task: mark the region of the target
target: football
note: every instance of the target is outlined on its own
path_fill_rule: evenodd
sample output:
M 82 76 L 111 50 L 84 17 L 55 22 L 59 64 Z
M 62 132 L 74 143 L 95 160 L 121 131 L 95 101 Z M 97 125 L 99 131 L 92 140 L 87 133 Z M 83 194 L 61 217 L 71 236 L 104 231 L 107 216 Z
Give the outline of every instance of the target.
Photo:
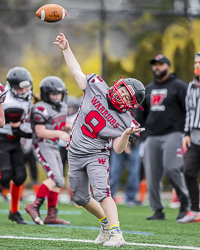
M 59 21 L 63 19 L 67 16 L 67 12 L 62 6 L 55 4 L 46 4 L 39 8 L 36 12 L 36 16 L 43 21 L 48 22 L 55 22 Z

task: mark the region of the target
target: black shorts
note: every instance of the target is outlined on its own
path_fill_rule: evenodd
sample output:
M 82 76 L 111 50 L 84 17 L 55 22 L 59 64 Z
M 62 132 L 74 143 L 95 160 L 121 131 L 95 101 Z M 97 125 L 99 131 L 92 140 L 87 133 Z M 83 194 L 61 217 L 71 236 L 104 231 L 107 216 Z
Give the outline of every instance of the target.
M 13 171 L 15 167 L 22 166 L 24 165 L 23 156 L 22 149 L 21 151 L 20 141 L 18 140 L 4 138 L 0 137 L 0 170 L 8 170 Z
M 188 175 L 194 178 L 198 178 L 198 174 L 200 169 L 200 145 L 198 145 L 191 143 L 191 145 L 188 149 L 186 153 L 184 155 L 184 174 L 187 175 Z

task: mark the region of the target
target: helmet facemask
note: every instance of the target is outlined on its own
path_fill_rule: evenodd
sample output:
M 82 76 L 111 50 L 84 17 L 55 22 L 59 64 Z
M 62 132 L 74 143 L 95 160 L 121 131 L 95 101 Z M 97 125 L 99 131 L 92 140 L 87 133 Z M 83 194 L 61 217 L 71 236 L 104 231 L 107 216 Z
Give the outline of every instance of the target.
M 122 78 L 116 82 L 114 82 L 114 85 L 110 88 L 108 90 L 108 96 L 110 100 L 110 101 L 116 109 L 123 113 L 130 109 L 135 109 L 139 107 L 142 108 L 138 103 L 135 97 L 135 92 L 131 85 L 128 85 L 124 80 L 122 76 L 119 76 Z M 119 89 L 122 87 L 123 86 L 126 88 L 132 99 L 131 101 L 127 102 L 124 99 L 120 93 Z
M 50 101 L 49 102 L 56 106 L 56 107 L 61 105 L 59 104 L 62 102 L 63 102 L 65 95 L 65 91 L 62 89 L 59 90 L 59 88 L 54 91 L 52 92 L 49 92 L 49 98 Z M 53 100 L 52 99 L 50 96 L 51 95 L 56 95 L 57 94 L 61 94 L 62 95 L 61 99 L 57 99 Z
M 10 87 L 10 90 L 13 96 L 14 97 L 22 99 L 26 101 L 29 101 L 29 97 L 32 96 L 32 83 L 31 83 L 28 81 L 24 81 L 19 83 L 19 87 L 11 86 L 9 83 Z M 26 92 L 19 93 L 19 90 L 22 90 L 26 88 L 27 89 Z

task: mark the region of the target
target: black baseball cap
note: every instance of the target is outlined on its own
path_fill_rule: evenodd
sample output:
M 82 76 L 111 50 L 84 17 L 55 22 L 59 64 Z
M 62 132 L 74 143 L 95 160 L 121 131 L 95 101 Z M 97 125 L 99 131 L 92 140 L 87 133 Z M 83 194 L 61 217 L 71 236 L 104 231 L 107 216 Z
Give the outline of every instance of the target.
M 166 63 L 170 66 L 171 66 L 171 64 L 170 60 L 166 57 L 160 54 L 158 55 L 154 58 L 155 59 L 150 60 L 150 64 L 154 64 L 155 62 Z

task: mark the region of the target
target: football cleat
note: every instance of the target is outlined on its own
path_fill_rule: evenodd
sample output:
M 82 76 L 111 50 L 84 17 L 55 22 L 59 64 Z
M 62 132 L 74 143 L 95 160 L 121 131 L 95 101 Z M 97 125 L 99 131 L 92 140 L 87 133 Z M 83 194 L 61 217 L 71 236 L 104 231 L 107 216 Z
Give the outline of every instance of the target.
M 113 229 L 109 231 L 109 237 L 108 241 L 105 241 L 103 245 L 103 246 L 112 247 L 120 247 L 126 245 L 126 241 L 124 239 L 122 235 L 122 234 L 121 230 L 119 233 L 116 229 Z
M 94 243 L 96 244 L 100 244 L 104 242 L 109 239 L 109 224 L 100 223 L 100 232 L 96 239 L 95 239 Z
M 44 223 L 41 218 L 39 213 L 39 209 L 32 204 L 29 204 L 25 206 L 25 211 L 30 215 L 32 220 L 37 224 L 39 225 L 43 225 Z
M 13 213 L 11 212 L 9 212 L 9 217 L 8 215 L 9 220 L 15 221 L 17 224 L 27 224 L 26 220 L 25 222 L 24 220 L 19 212 L 18 211 Z
M 165 213 L 161 212 L 163 211 L 157 210 L 153 215 L 146 218 L 148 220 L 166 220 Z
M 44 224 L 60 224 L 69 225 L 72 224 L 68 221 L 63 220 L 59 218 L 57 218 L 56 213 L 57 215 L 57 211 L 56 207 L 52 207 L 48 208 L 48 213 L 44 220 Z
M 196 222 L 200 222 L 200 213 L 198 212 L 192 211 L 188 211 L 186 215 L 182 218 L 177 220 L 178 223 L 189 223 Z

